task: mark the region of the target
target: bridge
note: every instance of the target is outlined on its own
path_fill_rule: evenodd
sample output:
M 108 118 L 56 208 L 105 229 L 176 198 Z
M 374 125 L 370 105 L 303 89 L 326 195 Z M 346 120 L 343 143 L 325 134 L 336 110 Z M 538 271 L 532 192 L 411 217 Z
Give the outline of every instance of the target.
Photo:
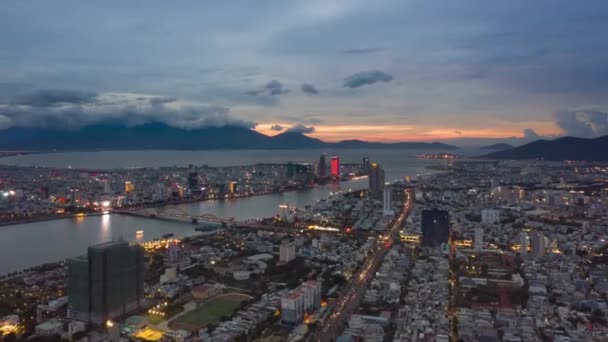
M 140 207 L 121 210 L 114 210 L 113 213 L 171 221 L 176 222 L 198 224 L 204 222 L 225 224 L 231 227 L 265 231 L 279 233 L 301 233 L 305 232 L 310 233 L 339 235 L 341 236 L 366 237 L 374 235 L 367 232 L 351 231 L 346 232 L 338 229 L 334 229 L 330 230 L 318 228 L 316 226 L 304 227 L 266 225 L 259 222 L 253 221 L 238 221 L 233 218 L 225 219 L 209 213 L 199 215 L 190 213 L 180 208 L 172 207 L 159 207 L 153 208 Z

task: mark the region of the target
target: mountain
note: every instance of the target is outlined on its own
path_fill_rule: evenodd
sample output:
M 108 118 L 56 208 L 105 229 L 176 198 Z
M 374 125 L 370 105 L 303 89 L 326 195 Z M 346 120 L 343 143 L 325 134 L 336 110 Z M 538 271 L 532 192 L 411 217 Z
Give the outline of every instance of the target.
M 268 136 L 244 127 L 236 126 L 211 127 L 189 130 L 172 127 L 161 123 L 151 123 L 130 127 L 119 124 L 99 124 L 86 126 L 78 130 L 27 128 L 16 127 L 0 130 L 0 150 L 28 150 L 33 151 L 66 150 L 137 150 L 158 149 L 181 150 L 226 149 L 308 149 L 331 148 L 362 148 L 377 149 L 381 148 L 420 149 L 456 149 L 457 147 L 440 143 L 420 143 L 416 142 L 390 143 L 367 142 L 358 140 L 350 140 L 332 143 L 309 137 L 301 133 L 291 132 L 282 133 L 275 136 Z
M 495 150 L 493 151 L 505 150 L 514 148 L 514 146 L 506 143 L 498 143 L 487 146 L 481 147 L 481 149 L 488 150 Z
M 494 152 L 486 155 L 483 157 L 494 159 L 542 159 L 554 161 L 573 160 L 596 161 L 608 161 L 608 155 L 606 152 L 608 149 L 608 136 L 604 136 L 599 138 L 589 139 L 570 137 L 564 137 L 549 141 L 545 140 L 538 140 L 512 149 Z

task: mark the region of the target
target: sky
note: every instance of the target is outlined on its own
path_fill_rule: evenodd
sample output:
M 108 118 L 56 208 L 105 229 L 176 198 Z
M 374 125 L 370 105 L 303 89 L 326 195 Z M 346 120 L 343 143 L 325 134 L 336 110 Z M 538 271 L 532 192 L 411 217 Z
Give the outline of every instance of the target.
M 361 139 L 373 141 L 445 141 L 463 145 L 503 141 L 516 143 L 565 135 L 595 137 L 608 134 L 608 1 L 518 0 L 501 1 L 475 0 L 443 1 L 419 0 L 283 1 L 101 1 L 93 3 L 75 0 L 33 1 L 6 0 L 0 12 L 0 128 L 60 126 L 75 129 L 84 125 L 110 121 L 134 125 L 155 121 L 187 129 L 230 124 L 245 126 L 270 135 L 292 130 L 325 140 Z

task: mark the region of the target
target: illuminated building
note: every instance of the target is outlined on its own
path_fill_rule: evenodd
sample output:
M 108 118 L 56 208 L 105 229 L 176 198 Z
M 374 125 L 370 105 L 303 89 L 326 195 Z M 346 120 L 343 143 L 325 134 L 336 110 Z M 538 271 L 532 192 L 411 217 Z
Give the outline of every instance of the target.
M 234 182 L 229 182 L 228 187 L 229 185 L 229 193 L 231 194 L 235 194 L 237 189 L 237 183 L 233 181 Z
M 383 191 L 385 183 L 385 174 L 383 170 L 378 163 L 372 163 L 369 170 L 368 174 L 369 186 L 370 191 L 375 194 L 379 194 Z
M 81 201 L 81 193 L 79 189 L 70 189 L 70 195 L 69 193 L 70 201 L 73 204 L 80 203 Z
M 88 255 L 68 260 L 67 284 L 68 304 L 68 317 L 74 319 L 101 325 L 108 321 L 140 309 L 143 296 L 144 265 L 143 258 L 143 248 L 136 246 L 130 246 L 127 242 L 120 240 L 88 247 Z
M 201 190 L 199 185 L 199 181 L 198 174 L 196 171 L 190 171 L 188 175 L 187 183 L 188 185 L 189 194 L 193 196 L 197 196 L 201 194 Z
M 125 191 L 126 193 L 130 193 L 134 191 L 134 184 L 130 181 L 126 181 L 125 184 Z
M 530 247 L 530 239 L 527 233 L 526 232 L 522 232 L 520 236 L 520 247 L 519 252 L 520 256 L 524 257 L 527 256 L 529 247 Z
M 435 209 L 427 209 L 422 211 L 422 246 L 428 246 L 435 247 L 439 246 L 443 243 L 447 243 L 449 238 L 449 214 L 447 211 Z
M 339 178 L 340 176 L 340 160 L 338 156 L 335 156 L 331 158 L 331 176 L 335 178 Z

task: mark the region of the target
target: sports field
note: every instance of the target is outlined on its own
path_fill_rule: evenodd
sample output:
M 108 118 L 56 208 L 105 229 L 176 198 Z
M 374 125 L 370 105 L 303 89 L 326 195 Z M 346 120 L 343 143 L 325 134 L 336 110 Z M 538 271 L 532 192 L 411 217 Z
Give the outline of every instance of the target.
M 231 315 L 239 306 L 241 302 L 247 299 L 247 297 L 238 295 L 230 295 L 228 296 L 221 296 L 210 300 L 202 304 L 198 307 L 174 319 L 169 325 L 173 329 L 181 329 L 190 331 L 194 331 L 216 322 L 222 317 Z

